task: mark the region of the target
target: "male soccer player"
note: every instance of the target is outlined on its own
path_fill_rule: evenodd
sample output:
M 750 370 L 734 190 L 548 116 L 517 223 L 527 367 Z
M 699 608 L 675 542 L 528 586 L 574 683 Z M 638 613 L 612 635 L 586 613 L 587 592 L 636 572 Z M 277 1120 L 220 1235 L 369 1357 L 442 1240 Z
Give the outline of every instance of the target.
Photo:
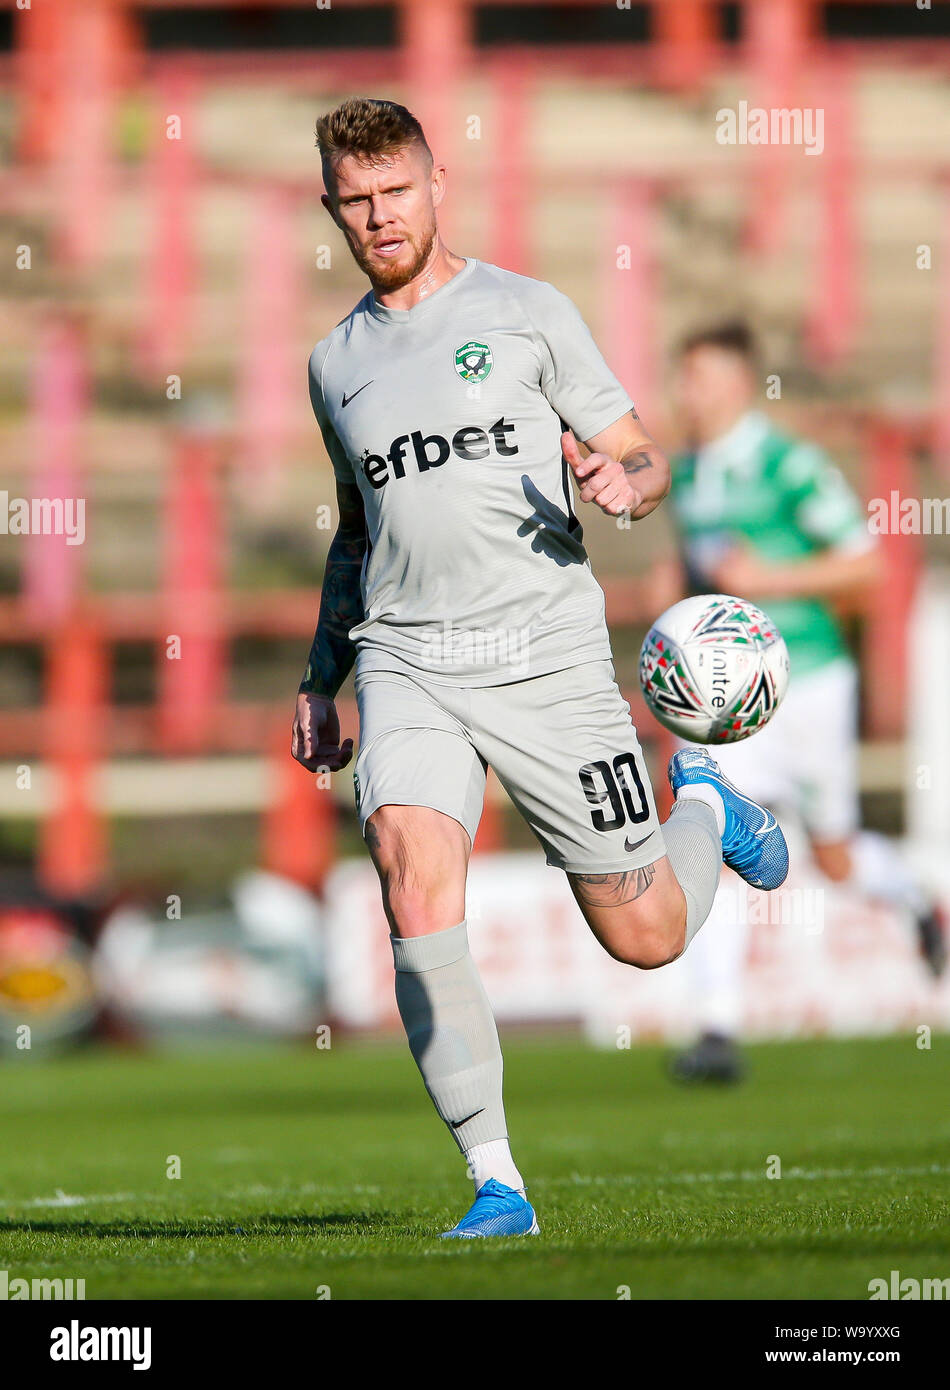
M 341 741 L 334 697 L 354 662 L 361 739 L 354 780 L 361 827 L 380 880 L 394 958 L 398 1008 L 427 1091 L 469 1165 L 477 1193 L 473 1207 L 447 1235 L 464 1238 L 538 1233 L 537 1221 L 510 1151 L 502 1097 L 502 1058 L 492 1012 L 468 948 L 464 908 L 467 865 L 482 808 L 487 765 L 494 770 L 554 865 L 566 871 L 582 915 L 610 955 L 641 968 L 659 967 L 680 955 L 709 913 L 724 860 L 761 888 L 777 886 L 787 872 L 787 847 L 774 818 L 736 791 L 702 749 L 679 754 L 669 767 L 676 805 L 662 828 L 627 704 L 615 684 L 602 593 L 591 572 L 573 503 L 572 472 L 582 501 L 639 519 L 653 511 L 669 490 L 668 464 L 603 360 L 573 304 L 551 286 L 448 251 L 435 217 L 445 192 L 445 168 L 435 164 L 420 125 L 405 108 L 387 101 L 352 99 L 320 119 L 316 127 L 326 191 L 323 202 L 372 288 L 311 354 L 310 397 L 336 476 L 340 520 L 328 556 L 317 629 L 297 703 L 292 752 L 307 769 L 342 769 L 352 757 L 352 739 Z
M 784 636 L 790 653 L 791 681 L 786 698 L 769 725 L 748 740 L 717 750 L 722 769 L 759 802 L 797 813 L 805 825 L 818 869 L 833 882 L 853 881 L 864 894 L 902 906 L 915 920 L 922 952 L 936 975 L 942 970 L 945 956 L 939 913 L 885 837 L 859 830 L 857 779 L 857 675 L 833 605 L 865 596 L 876 577 L 876 556 L 861 506 L 839 471 L 817 447 L 778 431 L 754 405 L 759 389 L 754 341 L 747 324 L 733 321 L 688 336 L 678 353 L 677 412 L 691 443 L 688 451 L 673 462 L 670 503 L 680 542 L 681 558 L 656 568 L 652 601 L 660 610 L 687 592 L 723 591 L 750 598 L 766 610 Z M 699 1002 L 701 1032 L 697 1043 L 674 1061 L 674 1074 L 682 1079 L 728 1081 L 739 1077 L 742 1063 L 735 1043 L 740 1018 L 748 926 L 725 877 L 710 924 L 691 954 Z

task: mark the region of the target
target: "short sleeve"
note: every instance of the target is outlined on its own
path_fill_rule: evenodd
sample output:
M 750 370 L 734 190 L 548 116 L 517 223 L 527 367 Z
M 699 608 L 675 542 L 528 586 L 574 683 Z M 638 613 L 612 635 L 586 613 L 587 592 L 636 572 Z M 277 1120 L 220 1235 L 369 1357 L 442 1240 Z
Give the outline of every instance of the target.
M 340 482 L 354 485 L 356 481 L 353 468 L 340 441 L 330 423 L 325 407 L 322 386 L 322 373 L 328 350 L 328 343 L 325 339 L 311 353 L 308 368 L 310 397 L 312 406 L 336 479 Z
M 523 303 L 531 322 L 542 363 L 541 390 L 552 407 L 581 440 L 589 440 L 634 408 L 633 402 L 606 363 L 580 313 L 569 298 L 545 282 L 528 281 L 522 292 Z
M 817 545 L 827 548 L 846 550 L 860 550 L 870 548 L 873 544 L 859 500 L 841 472 L 818 447 L 808 444 L 799 444 L 792 448 L 782 461 L 779 470 L 781 482 L 792 514 L 800 530 Z

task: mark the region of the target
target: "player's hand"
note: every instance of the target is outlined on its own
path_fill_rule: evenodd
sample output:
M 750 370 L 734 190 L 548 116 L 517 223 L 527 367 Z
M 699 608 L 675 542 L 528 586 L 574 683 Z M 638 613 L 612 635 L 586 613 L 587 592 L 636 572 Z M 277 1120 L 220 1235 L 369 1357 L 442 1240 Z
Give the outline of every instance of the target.
M 561 438 L 562 451 L 578 483 L 581 501 L 594 503 L 610 517 L 635 512 L 642 502 L 642 494 L 631 485 L 622 463 L 602 453 L 592 453 L 582 459 L 576 440 L 571 432 L 565 431 Z
M 768 597 L 776 591 L 776 568 L 762 562 L 753 550 L 746 545 L 738 544 L 729 549 L 713 571 L 712 578 L 720 592 L 740 597 Z
M 341 746 L 339 720 L 334 701 L 328 696 L 300 692 L 297 697 L 296 711 L 292 732 L 292 756 L 312 773 L 343 770 L 351 760 L 353 751 L 353 739 L 346 739 Z

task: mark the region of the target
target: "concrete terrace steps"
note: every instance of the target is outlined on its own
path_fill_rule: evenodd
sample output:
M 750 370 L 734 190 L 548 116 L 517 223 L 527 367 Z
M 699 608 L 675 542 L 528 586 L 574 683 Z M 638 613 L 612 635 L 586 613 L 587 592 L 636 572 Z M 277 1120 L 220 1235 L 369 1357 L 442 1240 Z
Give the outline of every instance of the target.
M 819 160 L 788 152 L 797 179 L 788 194 L 786 244 L 772 257 L 750 262 L 741 252 L 746 183 L 721 180 L 691 187 L 686 171 L 697 164 L 739 168 L 752 151 L 724 149 L 715 143 L 715 112 L 742 99 L 754 100 L 747 75 L 725 72 L 705 97 L 688 101 L 608 83 L 585 87 L 559 79 L 538 81 L 532 101 L 528 138 L 546 190 L 530 213 L 534 253 L 530 272 L 553 281 L 577 301 L 596 334 L 602 333 L 601 222 L 607 178 L 616 171 L 658 174 L 671 181 L 657 220 L 658 340 L 663 352 L 696 320 L 741 310 L 761 326 L 768 353 L 817 394 L 872 402 L 896 396 L 922 409 L 930 400 L 938 271 L 919 272 L 913 260 L 918 243 L 933 244 L 936 267 L 949 215 L 934 184 L 899 175 L 901 166 L 950 158 L 950 88 L 933 72 L 868 70 L 856 78 L 859 142 L 867 158 L 890 161 L 888 176 L 863 180 L 859 208 L 862 247 L 861 294 L 867 313 L 852 356 L 830 375 L 808 369 L 801 359 L 802 328 L 813 285 Z M 316 91 L 309 95 L 257 85 L 209 90 L 195 112 L 201 157 L 218 173 L 287 178 L 314 188 L 299 204 L 292 237 L 301 259 L 294 353 L 301 359 L 301 384 L 287 500 L 278 513 L 292 524 L 298 507 L 324 499 L 332 485 L 303 387 L 303 365 L 310 348 L 362 295 L 366 287 L 319 205 L 319 171 L 312 135 L 315 116 L 345 93 Z M 95 488 L 103 518 L 96 534 L 96 577 L 111 582 L 131 570 L 148 583 L 158 564 L 157 479 L 163 460 L 155 424 L 164 414 L 165 401 L 156 389 L 153 411 L 110 403 L 141 318 L 144 253 L 148 240 L 148 188 L 127 177 L 110 212 L 105 259 L 78 294 L 92 309 L 101 401 L 90 435 L 89 464 L 101 472 Z M 239 429 L 235 399 L 254 182 L 237 187 L 220 180 L 203 192 L 196 215 L 201 274 L 193 328 L 182 369 L 189 388 L 216 392 L 226 417 Z M 0 292 L 10 296 L 2 312 L 0 438 L 12 477 L 23 478 L 31 444 L 22 424 L 28 366 L 42 310 L 35 298 L 57 295 L 58 273 L 42 263 L 50 222 L 43 214 L 48 198 L 33 191 L 24 209 L 0 217 L 5 231 L 38 247 L 36 280 L 27 286 L 8 261 L 0 271 Z M 460 141 L 451 193 L 456 220 L 453 247 L 472 254 L 490 256 L 484 191 L 492 174 L 492 141 L 496 140 L 494 96 L 487 82 L 476 76 L 459 93 L 456 110 L 483 114 L 484 140 Z M 249 540 L 272 523 L 236 501 L 235 521 Z M 312 270 L 313 249 L 324 241 L 333 247 L 333 270 Z M 580 194 L 573 173 L 581 170 L 590 187 Z M 138 427 L 144 447 L 129 447 Z

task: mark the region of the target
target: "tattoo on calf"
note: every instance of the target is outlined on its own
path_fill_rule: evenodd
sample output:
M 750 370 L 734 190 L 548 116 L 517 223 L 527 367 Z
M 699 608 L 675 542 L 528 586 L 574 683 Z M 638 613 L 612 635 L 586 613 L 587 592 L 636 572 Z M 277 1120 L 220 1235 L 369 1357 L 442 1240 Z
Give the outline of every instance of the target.
M 574 874 L 570 876 L 578 898 L 583 902 L 593 906 L 608 907 L 618 906 L 637 899 L 648 890 L 655 877 L 655 866 L 651 864 L 638 869 L 606 874 Z

